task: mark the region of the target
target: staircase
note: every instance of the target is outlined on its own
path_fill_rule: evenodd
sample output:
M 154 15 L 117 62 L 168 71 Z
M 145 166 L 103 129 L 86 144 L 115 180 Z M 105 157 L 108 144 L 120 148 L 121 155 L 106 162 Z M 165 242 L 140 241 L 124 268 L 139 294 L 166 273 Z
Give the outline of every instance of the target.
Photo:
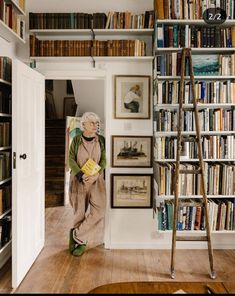
M 49 207 L 64 206 L 64 179 L 65 147 L 65 119 L 46 119 L 46 128 L 45 132 L 46 138 L 45 145 L 46 143 L 45 154 L 45 207 Z

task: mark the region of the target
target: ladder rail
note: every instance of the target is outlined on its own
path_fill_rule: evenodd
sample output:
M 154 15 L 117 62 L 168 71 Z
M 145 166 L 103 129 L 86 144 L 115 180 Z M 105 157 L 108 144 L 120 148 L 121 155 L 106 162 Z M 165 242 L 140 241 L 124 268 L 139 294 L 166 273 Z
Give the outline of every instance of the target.
M 211 278 L 214 279 L 215 277 L 213 262 L 213 256 L 211 239 L 211 235 L 209 226 L 208 207 L 206 190 L 205 183 L 205 171 L 203 159 L 202 149 L 202 145 L 200 127 L 200 123 L 198 117 L 198 108 L 196 99 L 196 95 L 195 82 L 193 70 L 192 57 L 191 49 L 187 48 L 182 48 L 181 67 L 180 95 L 179 99 L 178 122 L 177 147 L 176 164 L 175 168 L 174 177 L 174 210 L 173 225 L 172 238 L 171 261 L 171 277 L 175 279 L 175 272 L 174 268 L 175 264 L 175 256 L 176 240 L 183 240 L 176 236 L 177 227 L 177 223 L 179 191 L 179 173 L 196 173 L 201 174 L 201 186 L 203 198 L 203 206 L 205 210 L 206 237 L 198 239 L 202 241 L 207 241 L 208 245 L 208 251 L 211 273 Z M 185 79 L 186 57 L 188 58 L 190 71 L 190 79 L 192 87 L 192 92 L 194 111 L 195 122 L 196 130 L 196 141 L 198 148 L 198 154 L 200 170 L 180 170 L 180 156 L 182 145 L 184 141 L 182 137 L 183 123 L 183 103 L 184 99 Z M 193 240 L 192 236 L 190 240 Z
M 209 256 L 210 268 L 212 273 L 212 277 L 214 277 L 213 255 L 211 239 L 211 234 L 209 225 L 208 208 L 207 196 L 206 192 L 205 183 L 205 168 L 203 160 L 202 145 L 200 122 L 198 118 L 198 108 L 196 98 L 195 82 L 193 70 L 192 58 L 191 49 L 189 52 L 190 73 L 190 81 L 192 81 L 192 86 L 193 84 L 192 91 L 193 101 L 195 116 L 195 121 L 196 131 L 198 142 L 198 154 L 201 171 L 201 178 L 202 182 L 201 183 L 203 199 L 205 211 L 205 215 L 206 231 L 208 242 L 208 252 Z
M 173 278 L 174 276 L 175 255 L 176 239 L 177 217 L 178 209 L 179 187 L 179 182 L 180 156 L 182 146 L 181 145 L 181 141 L 182 133 L 181 135 L 183 121 L 182 114 L 183 99 L 184 93 L 185 67 L 185 60 L 186 52 L 184 48 L 182 52 L 181 67 L 181 75 L 180 88 L 180 92 L 178 116 L 178 128 L 177 143 L 177 147 L 176 164 L 174 178 L 174 208 L 173 229 L 172 242 L 171 259 L 171 273 Z

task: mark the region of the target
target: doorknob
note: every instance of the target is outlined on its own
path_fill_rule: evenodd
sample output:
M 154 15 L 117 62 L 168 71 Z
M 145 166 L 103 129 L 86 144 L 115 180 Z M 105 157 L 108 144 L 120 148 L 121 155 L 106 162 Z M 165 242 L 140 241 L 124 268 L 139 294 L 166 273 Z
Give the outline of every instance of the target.
M 25 160 L 27 157 L 27 155 L 25 154 L 21 154 L 19 157 Z

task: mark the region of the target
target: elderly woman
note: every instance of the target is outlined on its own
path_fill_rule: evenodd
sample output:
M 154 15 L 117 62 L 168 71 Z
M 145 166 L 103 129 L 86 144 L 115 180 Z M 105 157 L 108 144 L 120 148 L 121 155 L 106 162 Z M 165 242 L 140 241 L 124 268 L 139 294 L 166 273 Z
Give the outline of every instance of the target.
M 95 113 L 87 112 L 83 114 L 81 121 L 81 130 L 83 131 L 82 135 L 75 136 L 71 144 L 69 155 L 69 166 L 71 170 L 70 185 L 70 190 L 69 194 L 70 198 L 70 204 L 72 205 L 74 214 L 74 228 L 70 229 L 69 248 L 70 252 L 75 256 L 79 256 L 83 254 L 86 249 L 99 245 L 103 243 L 104 223 L 106 200 L 105 183 L 103 173 L 106 164 L 105 147 L 105 140 L 103 136 L 96 134 L 100 123 L 99 117 Z M 102 168 L 95 175 L 89 176 L 83 173 L 81 169 L 88 159 L 94 160 Z

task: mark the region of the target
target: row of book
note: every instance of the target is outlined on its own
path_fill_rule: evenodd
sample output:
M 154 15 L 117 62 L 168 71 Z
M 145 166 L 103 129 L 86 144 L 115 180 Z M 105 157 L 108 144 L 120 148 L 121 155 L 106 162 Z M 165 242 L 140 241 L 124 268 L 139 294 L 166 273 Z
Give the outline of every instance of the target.
M 214 136 L 206 137 L 202 136 L 202 151 L 204 159 L 231 159 L 235 160 L 235 136 Z M 159 160 L 176 159 L 177 151 L 177 137 L 156 137 L 154 145 L 154 159 Z M 198 159 L 198 147 L 197 143 L 193 142 L 184 143 L 182 155 L 183 158 L 188 160 L 193 159 Z
M 39 40 L 34 36 L 30 34 L 30 56 L 94 56 L 146 56 L 146 42 L 139 40 L 110 40 L 106 41 L 90 40 Z
M 92 13 L 94 14 L 78 12 L 66 13 L 37 13 L 29 12 L 29 30 L 38 29 L 100 29 L 142 29 L 153 28 L 154 20 L 154 11 L 145 11 L 145 13 L 139 14 L 134 14 L 128 11 L 124 12 L 110 11 L 108 14 L 104 13 Z
M 12 80 L 12 60 L 8 57 L 0 57 L 0 79 L 7 80 L 5 81 L 11 82 Z
M 130 12 L 126 11 L 127 12 L 109 12 L 107 18 L 105 29 L 152 29 L 154 25 L 154 12 L 153 10 L 151 11 L 147 11 L 146 10 L 144 14 L 135 15 Z
M 225 11 L 228 19 L 235 19 L 235 9 L 234 0 L 195 0 L 186 1 L 178 0 L 155 0 L 155 17 L 160 20 L 163 19 L 202 19 L 204 11 L 210 8 L 214 9 L 218 7 Z
M 204 76 L 209 75 L 235 75 L 235 54 L 207 54 L 203 55 L 193 54 L 192 56 L 193 70 L 195 76 L 200 75 Z M 161 54 L 157 55 L 155 63 L 156 67 L 156 74 L 164 76 L 169 75 L 175 76 L 177 75 L 181 75 L 181 53 L 174 52 L 167 54 Z M 186 63 L 185 71 L 185 75 L 189 75 L 189 68 Z
M 174 47 L 176 48 L 180 47 L 199 48 L 226 48 L 235 47 L 235 27 L 229 27 L 223 28 L 211 26 L 211 27 L 202 26 L 198 26 L 192 25 L 193 26 L 185 25 L 172 25 L 158 24 L 156 21 L 156 29 L 155 44 L 156 48 L 170 47 Z
M 0 19 L 9 27 L 18 35 L 23 39 L 24 39 L 25 35 L 25 22 L 22 18 L 17 12 L 14 8 L 13 4 L 10 3 L 4 0 L 0 0 Z
M 217 163 L 211 163 L 205 162 L 205 177 L 206 193 L 209 195 L 235 195 L 235 164 Z M 171 162 L 167 163 L 157 163 L 154 168 L 155 172 L 155 177 L 157 185 L 157 195 L 173 195 L 175 187 L 174 185 L 175 167 L 176 164 Z M 185 195 L 202 195 L 201 174 L 180 174 L 179 179 L 179 190 L 180 194 Z M 198 164 L 183 163 L 185 164 L 180 164 L 180 170 L 195 170 L 198 166 Z
M 12 145 L 11 144 L 11 136 L 10 132 L 11 130 L 11 123 L 9 122 L 0 122 L 0 147 L 4 147 Z
M 1 151 L 0 154 L 0 181 L 4 180 L 10 177 L 11 175 L 11 153 L 7 151 Z
M 228 80 L 226 81 L 207 81 L 195 81 L 195 94 L 198 103 L 230 103 L 235 104 L 235 81 Z M 180 95 L 180 81 L 158 81 L 157 83 L 155 97 L 155 104 L 178 104 Z M 184 104 L 192 104 L 193 102 L 192 84 L 189 82 L 184 83 Z
M 5 84 L 3 84 L 0 90 L 0 113 L 4 113 L 11 114 L 12 108 L 12 102 L 11 87 L 10 89 L 7 85 L 5 88 Z
M 11 239 L 12 235 L 12 219 L 11 215 L 7 215 L 0 219 L 0 249 L 4 247 Z
M 0 191 L 0 215 L 4 214 L 7 210 L 11 209 L 12 204 L 11 200 L 11 186 L 1 186 Z
M 235 199 L 208 199 L 208 212 L 210 232 L 211 231 L 235 230 Z M 201 201 L 198 199 L 180 199 L 177 215 L 177 230 L 181 231 L 188 230 L 202 230 L 202 231 L 206 229 L 205 216 L 205 208 L 201 206 Z M 157 230 L 172 230 L 173 226 L 174 200 L 166 200 L 161 202 L 157 208 Z
M 212 109 L 206 108 L 198 111 L 200 126 L 201 131 L 235 131 L 235 108 L 229 109 Z M 169 110 L 161 109 L 158 111 L 154 111 L 154 131 L 162 131 L 166 132 L 173 131 L 178 131 L 178 112 L 175 110 Z M 183 111 L 183 131 L 195 131 L 196 126 L 195 125 L 195 116 L 194 111 Z

